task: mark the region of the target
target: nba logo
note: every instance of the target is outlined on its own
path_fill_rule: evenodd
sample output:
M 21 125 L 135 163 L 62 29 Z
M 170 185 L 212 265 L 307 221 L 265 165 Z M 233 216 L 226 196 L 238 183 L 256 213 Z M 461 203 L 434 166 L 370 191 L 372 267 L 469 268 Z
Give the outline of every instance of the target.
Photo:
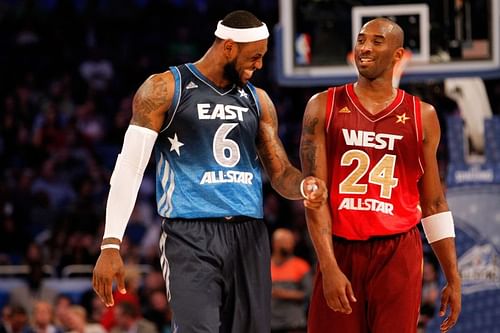
M 300 33 L 302 34 L 298 34 L 295 40 L 295 51 L 296 49 L 295 60 L 297 65 L 309 65 L 311 62 L 311 38 L 309 34 L 305 33 Z

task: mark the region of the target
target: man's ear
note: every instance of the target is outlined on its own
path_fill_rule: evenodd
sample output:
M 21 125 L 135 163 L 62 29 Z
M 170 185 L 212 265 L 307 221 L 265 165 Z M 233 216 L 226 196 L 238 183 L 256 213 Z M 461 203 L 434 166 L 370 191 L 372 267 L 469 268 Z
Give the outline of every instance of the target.
M 236 53 L 237 49 L 237 43 L 230 39 L 228 39 L 223 42 L 223 50 L 224 54 L 228 59 L 232 59 Z
M 394 59 L 396 62 L 401 61 L 401 60 L 403 57 L 405 51 L 404 48 L 400 47 L 395 51 L 394 55 Z

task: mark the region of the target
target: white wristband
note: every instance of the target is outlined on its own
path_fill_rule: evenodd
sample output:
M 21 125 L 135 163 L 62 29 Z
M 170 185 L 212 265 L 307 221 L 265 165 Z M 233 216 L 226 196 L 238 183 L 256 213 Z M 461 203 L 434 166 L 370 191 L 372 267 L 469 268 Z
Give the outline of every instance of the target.
M 300 184 L 300 192 L 304 199 L 307 199 L 307 195 L 306 197 L 304 190 L 304 185 L 305 179 L 303 179 Z
M 428 216 L 422 219 L 422 225 L 427 239 L 429 243 L 433 243 L 442 239 L 451 237 L 455 237 L 454 223 L 452 214 L 449 210 L 445 212 L 443 212 Z
M 113 249 L 120 250 L 120 245 L 118 244 L 104 244 L 103 245 L 102 244 L 100 248 L 101 250 L 108 249 Z
M 304 187 L 305 179 L 303 179 L 300 184 L 300 192 L 304 199 L 308 199 L 307 195 L 305 194 Z M 314 191 L 318 189 L 317 185 L 315 184 L 311 184 L 313 185 L 308 185 L 307 189 L 311 191 Z

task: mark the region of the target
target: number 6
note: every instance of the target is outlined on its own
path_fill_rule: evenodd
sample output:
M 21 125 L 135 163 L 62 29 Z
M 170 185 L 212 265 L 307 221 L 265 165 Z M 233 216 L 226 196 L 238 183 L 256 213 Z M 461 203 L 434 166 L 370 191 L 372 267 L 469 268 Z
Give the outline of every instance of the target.
M 213 154 L 216 161 L 219 165 L 226 167 L 233 167 L 239 162 L 240 158 L 240 150 L 238 144 L 233 140 L 227 138 L 227 136 L 232 129 L 238 125 L 237 123 L 223 123 L 217 130 L 214 136 L 213 145 Z M 226 156 L 226 151 L 228 152 L 228 156 Z

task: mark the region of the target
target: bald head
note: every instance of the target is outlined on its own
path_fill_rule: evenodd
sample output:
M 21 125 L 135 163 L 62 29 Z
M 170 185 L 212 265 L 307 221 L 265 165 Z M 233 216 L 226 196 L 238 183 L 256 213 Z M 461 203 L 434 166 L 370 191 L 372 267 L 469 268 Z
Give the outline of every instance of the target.
M 387 39 L 391 41 L 393 48 L 398 48 L 403 47 L 404 39 L 404 33 L 401 27 L 395 22 L 387 18 L 383 17 L 379 17 L 369 21 L 363 25 L 361 31 L 373 25 L 377 27 L 382 31 Z
M 295 239 L 294 235 L 291 230 L 283 228 L 278 228 L 273 234 L 272 241 L 273 239 L 273 251 L 277 251 L 283 255 L 287 256 L 292 254 L 295 246 Z

